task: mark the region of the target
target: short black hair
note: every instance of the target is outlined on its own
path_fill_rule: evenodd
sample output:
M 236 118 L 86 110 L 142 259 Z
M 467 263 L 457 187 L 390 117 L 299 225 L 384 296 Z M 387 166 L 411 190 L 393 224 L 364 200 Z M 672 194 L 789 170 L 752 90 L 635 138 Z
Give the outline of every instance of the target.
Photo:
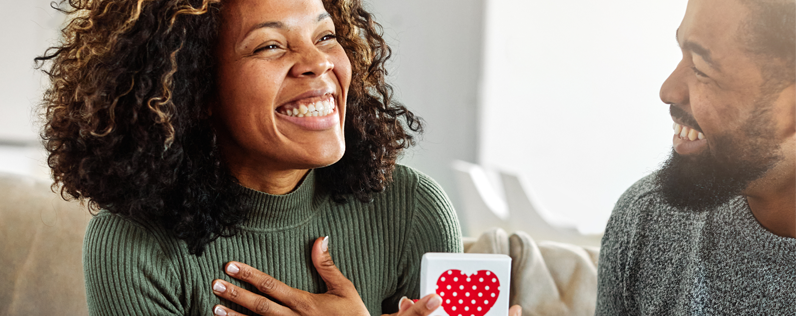
M 758 62 L 767 84 L 771 84 L 780 89 L 796 82 L 796 0 L 741 0 L 751 11 L 750 16 L 741 28 L 741 37 L 749 52 L 758 56 Z

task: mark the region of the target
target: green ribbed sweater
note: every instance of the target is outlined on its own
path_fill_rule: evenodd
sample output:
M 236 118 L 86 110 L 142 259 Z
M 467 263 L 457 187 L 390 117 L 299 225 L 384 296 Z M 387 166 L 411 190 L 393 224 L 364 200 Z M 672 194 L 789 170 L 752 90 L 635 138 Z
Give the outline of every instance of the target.
M 290 194 L 277 196 L 246 189 L 255 202 L 250 217 L 239 234 L 211 242 L 202 256 L 190 255 L 184 242 L 173 237 L 157 225 L 139 222 L 103 211 L 90 221 L 84 241 L 84 269 L 89 310 L 91 315 L 212 315 L 212 307 L 217 303 L 245 312 L 241 307 L 216 297 L 211 291 L 211 280 L 223 279 L 256 292 L 254 288 L 229 277 L 223 271 L 223 265 L 230 261 L 244 262 L 296 288 L 315 293 L 325 292 L 326 288 L 311 262 L 310 251 L 313 242 L 317 237 L 330 236 L 329 247 L 334 260 L 344 275 L 352 281 L 372 316 L 395 312 L 401 296 L 418 298 L 421 256 L 427 252 L 462 252 L 461 234 L 453 208 L 442 189 L 430 178 L 410 168 L 398 165 L 394 173 L 394 182 L 383 192 L 374 195 L 372 203 L 363 203 L 351 197 L 346 204 L 335 203 L 326 195 L 315 191 L 315 173 L 310 171 L 300 186 Z

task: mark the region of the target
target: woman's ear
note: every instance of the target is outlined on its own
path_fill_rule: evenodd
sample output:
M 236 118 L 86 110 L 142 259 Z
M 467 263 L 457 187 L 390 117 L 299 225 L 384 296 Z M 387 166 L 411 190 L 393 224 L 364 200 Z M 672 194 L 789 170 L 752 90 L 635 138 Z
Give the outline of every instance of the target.
M 217 96 L 214 92 L 210 97 L 206 110 L 207 117 L 209 118 L 213 116 L 214 109 L 220 104 Z

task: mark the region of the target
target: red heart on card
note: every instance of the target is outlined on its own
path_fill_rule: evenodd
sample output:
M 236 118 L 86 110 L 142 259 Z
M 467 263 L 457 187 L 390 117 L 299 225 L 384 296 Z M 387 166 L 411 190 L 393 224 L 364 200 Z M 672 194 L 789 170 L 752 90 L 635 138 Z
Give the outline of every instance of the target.
M 442 306 L 446 313 L 451 316 L 483 316 L 493 307 L 500 294 L 500 281 L 494 272 L 487 270 L 479 270 L 474 274 L 467 276 L 461 270 L 452 269 L 446 271 L 441 274 L 437 281 L 437 288 L 436 293 L 442 298 L 443 302 Z

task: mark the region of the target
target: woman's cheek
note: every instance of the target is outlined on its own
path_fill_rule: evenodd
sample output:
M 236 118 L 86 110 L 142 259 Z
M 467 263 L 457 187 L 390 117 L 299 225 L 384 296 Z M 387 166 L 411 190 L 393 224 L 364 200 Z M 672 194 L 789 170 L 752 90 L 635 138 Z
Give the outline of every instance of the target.
M 338 46 L 332 54 L 333 58 L 333 62 L 335 66 L 334 70 L 336 75 L 343 90 L 347 94 L 348 89 L 350 85 L 352 74 L 352 68 L 351 63 L 343 47 L 338 45 Z

